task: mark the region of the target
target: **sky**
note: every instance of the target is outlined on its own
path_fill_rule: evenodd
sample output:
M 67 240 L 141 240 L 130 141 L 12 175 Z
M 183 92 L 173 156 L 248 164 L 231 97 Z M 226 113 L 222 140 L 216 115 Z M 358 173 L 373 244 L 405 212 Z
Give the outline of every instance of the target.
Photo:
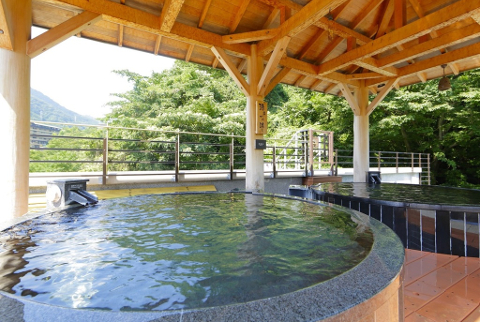
M 112 72 L 114 70 L 120 70 L 127 69 L 145 76 L 150 76 L 153 71 L 160 72 L 173 66 L 174 60 L 169 58 L 161 57 L 131 49 L 111 45 L 77 37 L 70 38 L 32 59 L 31 87 L 41 92 L 66 108 L 82 115 L 88 115 L 96 118 L 101 117 L 110 111 L 110 107 L 105 104 L 116 99 L 111 93 L 121 93 L 131 89 L 133 85 L 125 78 Z M 37 28 L 32 28 L 32 39 L 46 30 Z

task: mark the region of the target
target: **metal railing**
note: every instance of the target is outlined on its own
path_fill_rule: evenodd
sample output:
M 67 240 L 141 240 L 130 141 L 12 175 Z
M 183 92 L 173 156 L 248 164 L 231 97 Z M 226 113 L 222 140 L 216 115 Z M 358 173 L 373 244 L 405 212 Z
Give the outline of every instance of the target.
M 96 128 L 95 135 L 88 136 L 40 135 L 54 141 L 43 147 L 31 147 L 31 169 L 38 165 L 48 165 L 42 170 L 33 172 L 86 172 L 83 176 L 96 176 L 101 172 L 103 185 L 107 183 L 109 175 L 122 176 L 173 176 L 175 182 L 179 181 L 180 174 L 193 170 L 198 174 L 227 174 L 232 181 L 238 173 L 244 173 L 246 163 L 245 136 L 205 133 L 169 131 L 116 127 L 105 125 L 83 125 L 48 122 L 41 123 Z M 305 177 L 320 174 L 336 175 L 338 167 L 353 167 L 353 157 L 351 151 L 333 151 L 333 132 L 310 130 L 302 130 L 297 132 L 291 140 L 267 138 L 267 147 L 264 153 L 264 172 L 270 173 L 270 177 L 275 178 L 281 173 L 299 173 Z M 375 152 L 371 151 L 371 164 L 376 164 L 380 167 L 403 167 L 407 165 L 413 167 L 427 167 L 425 174 L 422 173 L 422 183 L 430 183 L 429 155 L 397 152 Z
M 431 183 L 430 154 L 426 153 L 401 152 L 383 151 L 370 151 L 370 168 L 377 168 L 379 172 L 383 168 L 395 168 L 397 173 L 399 173 L 399 168 L 411 168 L 413 173 L 415 168 L 421 168 L 420 179 L 420 184 L 430 185 Z M 335 150 L 335 154 L 337 159 L 337 166 L 343 168 L 353 168 L 353 151 L 349 150 Z

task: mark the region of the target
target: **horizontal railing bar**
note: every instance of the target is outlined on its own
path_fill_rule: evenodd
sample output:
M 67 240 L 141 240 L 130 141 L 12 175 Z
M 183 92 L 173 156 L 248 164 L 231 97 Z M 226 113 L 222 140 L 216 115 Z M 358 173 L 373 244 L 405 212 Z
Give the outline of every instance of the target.
M 97 152 L 101 152 L 104 150 L 100 149 L 91 149 L 73 148 L 36 148 L 32 147 L 31 150 L 44 151 L 82 151 Z
M 103 161 L 96 161 L 78 160 L 29 160 L 30 163 L 88 163 L 103 163 Z

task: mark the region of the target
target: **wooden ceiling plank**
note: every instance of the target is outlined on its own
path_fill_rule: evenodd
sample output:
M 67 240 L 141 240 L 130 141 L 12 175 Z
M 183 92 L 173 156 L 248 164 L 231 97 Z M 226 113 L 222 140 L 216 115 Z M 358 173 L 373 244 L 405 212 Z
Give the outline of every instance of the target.
M 260 96 L 264 96 L 265 91 L 267 87 L 274 75 L 276 69 L 280 60 L 285 53 L 289 42 L 290 42 L 291 38 L 286 36 L 278 41 L 270 58 L 267 64 L 259 81 L 257 88 L 257 94 Z
M 330 92 L 339 85 L 337 84 L 339 83 L 333 83 L 329 85 L 324 91 L 324 93 L 328 94 Z
M 175 22 L 183 4 L 185 0 L 165 0 L 164 6 L 162 9 L 160 19 L 160 29 L 165 32 L 170 32 Z
M 367 57 L 372 56 L 385 51 L 429 33 L 433 30 L 437 30 L 455 22 L 470 17 L 474 12 L 478 12 L 480 7 L 480 0 L 461 0 L 453 4 L 437 11 L 425 17 L 415 21 L 399 29 L 397 29 L 386 35 L 374 40 L 367 45 L 361 46 L 349 52 L 347 52 L 338 57 L 326 62 L 319 66 L 319 74 L 326 74 L 350 65 L 353 61 L 360 60 Z
M 278 85 L 286 76 L 291 70 L 291 68 L 284 67 L 281 71 L 276 74 L 275 76 L 270 82 L 267 87 L 265 91 L 266 94 L 270 93 L 276 85 Z
M 230 33 L 234 33 L 237 28 L 246 11 L 247 8 L 251 0 L 243 0 L 239 9 L 229 29 Z
M 121 47 L 123 46 L 124 28 L 124 26 L 120 24 L 118 28 L 118 46 Z
M 157 35 L 156 41 L 154 49 L 154 55 L 158 55 L 158 52 L 159 54 L 162 38 L 162 36 L 161 35 Z
M 314 46 L 317 41 L 323 37 L 326 33 L 325 31 L 318 29 L 314 36 L 310 38 L 306 45 L 303 46 L 303 47 L 297 55 L 296 55 L 298 59 L 302 60 L 306 55 L 310 49 Z
M 470 57 L 480 55 L 480 43 L 476 43 L 462 48 L 451 51 L 438 56 L 433 57 L 427 60 L 421 61 L 414 64 L 399 68 L 399 77 L 405 77 L 432 68 L 440 66 L 443 64 L 448 64 L 460 60 L 470 58 Z
M 277 41 L 285 36 L 294 37 L 299 33 L 312 25 L 329 12 L 348 0 L 312 0 L 289 19 L 284 22 L 279 28 L 279 34 L 273 39 L 263 41 L 258 44 L 259 54 L 263 56 L 272 51 Z
M 423 43 L 407 48 L 400 52 L 395 53 L 377 60 L 379 67 L 395 65 L 397 63 L 422 56 L 443 48 L 455 45 L 472 39 L 476 37 L 480 36 L 480 25 L 474 23 L 461 29 L 457 29 Z
M 230 59 L 223 49 L 218 47 L 213 46 L 211 49 L 214 54 L 219 61 L 223 66 L 243 93 L 247 96 L 249 96 L 249 89 L 250 87 L 242 75 L 238 70 L 236 66 L 232 63 Z
M 308 77 L 305 75 L 300 75 L 298 79 L 295 81 L 294 86 L 299 87 L 300 87 L 301 83 Z
M 75 16 L 31 40 L 27 44 L 27 55 L 33 58 L 67 39 L 72 36 L 73 36 L 91 25 L 101 20 L 102 16 L 96 13 L 87 11 Z
M 185 61 L 188 62 L 190 61 L 195 45 L 191 44 L 190 44 L 185 57 Z
M 315 64 L 321 64 L 330 54 L 344 39 L 340 37 L 337 37 L 330 42 L 328 44 L 319 54 L 316 58 L 315 60 Z
M 13 50 L 12 38 L 11 35 L 10 28 L 8 24 L 8 20 L 5 14 L 4 5 L 3 6 L 3 1 L 0 1 L 0 30 L 2 30 L 2 32 L 0 35 L 0 48 L 3 48 L 9 50 Z
M 382 19 L 380 23 L 379 28 L 376 35 L 376 38 L 378 38 L 384 35 L 385 35 L 386 31 L 394 13 L 394 1 L 396 0 L 390 0 L 386 6 L 384 13 L 382 15 Z
M 225 35 L 222 38 L 223 42 L 227 44 L 234 44 L 245 43 L 264 40 L 268 39 L 272 39 L 274 37 L 278 34 L 278 28 L 276 29 L 267 29 L 241 33 Z
M 367 115 L 370 115 L 373 111 L 378 105 L 380 103 L 381 103 L 388 93 L 394 88 L 396 84 L 398 84 L 399 79 L 398 78 L 394 78 L 387 83 L 377 95 L 373 101 L 368 105 L 367 110 Z
M 202 10 L 198 24 L 198 28 L 202 28 L 207 14 L 211 4 L 212 0 L 207 0 Z
M 280 14 L 280 9 L 276 8 L 275 7 L 272 11 L 264 24 L 262 29 L 271 29 L 274 22 L 279 16 Z

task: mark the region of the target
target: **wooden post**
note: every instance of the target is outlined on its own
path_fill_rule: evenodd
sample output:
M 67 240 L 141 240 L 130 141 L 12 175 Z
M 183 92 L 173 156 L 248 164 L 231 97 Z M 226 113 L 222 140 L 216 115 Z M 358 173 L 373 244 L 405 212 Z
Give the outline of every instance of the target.
M 368 88 L 365 86 L 361 86 L 355 90 L 355 98 L 358 108 L 354 116 L 354 153 L 353 157 L 354 175 L 353 182 L 366 182 L 366 173 L 369 169 L 369 116 L 367 112 L 368 103 Z
M 263 139 L 263 134 L 255 134 L 256 122 L 256 101 L 263 101 L 263 97 L 257 95 L 258 91 L 258 83 L 263 71 L 263 63 L 262 58 L 257 53 L 257 45 L 251 45 L 251 55 L 248 59 L 248 79 L 250 87 L 249 93 L 247 96 L 246 119 L 246 167 L 247 171 L 246 176 L 246 191 L 261 192 L 264 190 L 264 157 L 263 150 L 259 150 L 255 149 L 255 139 Z
M 8 22 L 14 50 L 0 49 L 0 110 L 2 114 L 0 121 L 0 136 L 2 140 L 3 160 L 0 172 L 1 182 L 0 194 L 3 201 L 0 221 L 6 220 L 28 213 L 29 175 L 30 120 L 30 83 L 31 61 L 26 53 L 27 43 L 31 36 L 32 6 L 31 0 L 20 1 L 16 0 L 3 0 L 4 12 Z

